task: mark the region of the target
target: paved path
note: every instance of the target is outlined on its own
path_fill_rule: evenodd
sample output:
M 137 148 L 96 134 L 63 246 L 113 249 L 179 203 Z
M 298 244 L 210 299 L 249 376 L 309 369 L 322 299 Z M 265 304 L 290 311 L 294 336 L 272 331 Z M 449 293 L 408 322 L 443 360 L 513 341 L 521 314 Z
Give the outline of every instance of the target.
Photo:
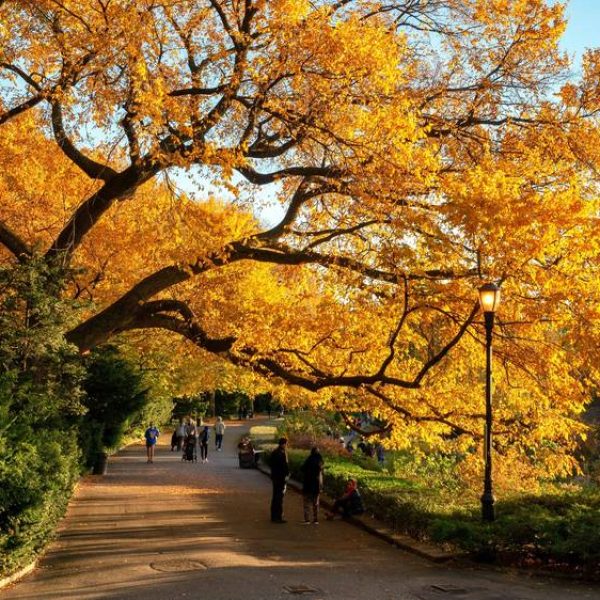
M 216 453 L 211 444 L 208 464 L 183 463 L 178 455 L 161 444 L 154 464 L 146 464 L 142 445 L 130 447 L 111 459 L 107 477 L 86 477 L 80 485 L 57 539 L 38 568 L 21 582 L 0 592 L 2 600 L 77 599 L 161 600 L 198 598 L 209 600 L 283 600 L 298 597 L 316 600 L 442 600 L 446 599 L 487 600 L 600 600 L 600 587 L 533 578 L 478 569 L 461 569 L 437 565 L 403 552 L 340 520 L 307 526 L 301 524 L 301 503 L 298 494 L 288 493 L 285 505 L 288 524 L 272 524 L 269 520 L 270 481 L 258 471 L 238 469 L 235 447 L 243 426 L 231 424 L 226 431 L 224 452 Z

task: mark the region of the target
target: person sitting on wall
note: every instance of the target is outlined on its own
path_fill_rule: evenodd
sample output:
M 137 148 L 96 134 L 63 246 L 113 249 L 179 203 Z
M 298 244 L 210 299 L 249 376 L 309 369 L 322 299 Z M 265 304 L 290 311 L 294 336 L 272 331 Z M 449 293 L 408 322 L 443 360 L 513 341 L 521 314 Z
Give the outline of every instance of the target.
M 327 514 L 327 519 L 332 520 L 341 513 L 342 518 L 347 518 L 353 516 L 364 514 L 364 507 L 361 496 L 358 489 L 357 481 L 354 479 L 349 479 L 344 494 L 334 502 L 331 512 Z

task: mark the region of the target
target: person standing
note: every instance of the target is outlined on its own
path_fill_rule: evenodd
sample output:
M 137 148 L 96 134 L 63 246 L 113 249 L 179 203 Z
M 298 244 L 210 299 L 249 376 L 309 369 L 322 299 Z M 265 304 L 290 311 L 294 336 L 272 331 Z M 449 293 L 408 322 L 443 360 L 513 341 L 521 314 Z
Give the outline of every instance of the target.
M 215 446 L 217 451 L 222 451 L 222 446 L 223 438 L 226 427 L 223 421 L 222 417 L 218 416 L 214 427 L 215 429 Z
M 310 521 L 310 510 L 312 506 L 313 523 L 318 524 L 319 499 L 323 484 L 323 459 L 318 449 L 315 445 L 301 467 L 304 476 L 303 485 L 303 501 L 304 523 L 309 525 Z
M 208 462 L 208 447 L 209 433 L 209 428 L 206 424 L 200 432 L 199 440 L 201 455 L 202 462 L 204 463 Z
M 185 437 L 189 437 L 191 435 L 195 437 L 199 436 L 198 435 L 198 430 L 195 423 L 193 419 L 189 418 L 187 425 L 185 427 Z
M 160 434 L 159 429 L 155 427 L 153 423 L 150 423 L 150 426 L 146 430 L 144 435 L 146 443 L 147 457 L 147 462 L 152 464 L 154 457 L 155 451 L 155 447 L 158 438 Z
M 182 418 L 180 420 L 175 432 L 176 434 L 176 440 L 177 452 L 181 452 L 186 435 L 186 426 Z
M 271 505 L 271 521 L 275 523 L 287 523 L 283 518 L 283 502 L 286 489 L 286 480 L 289 474 L 289 468 L 287 454 L 286 450 L 287 446 L 287 438 L 280 438 L 277 447 L 273 452 L 271 456 L 271 477 L 273 487 Z
M 376 447 L 376 452 L 377 460 L 379 465 L 383 466 L 385 459 L 385 451 L 383 445 L 379 442 Z

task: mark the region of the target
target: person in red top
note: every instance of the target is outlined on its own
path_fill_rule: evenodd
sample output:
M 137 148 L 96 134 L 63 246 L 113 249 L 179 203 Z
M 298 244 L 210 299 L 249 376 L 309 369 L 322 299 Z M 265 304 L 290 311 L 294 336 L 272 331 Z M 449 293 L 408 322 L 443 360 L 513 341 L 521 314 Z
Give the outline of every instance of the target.
M 347 518 L 351 516 L 363 514 L 364 510 L 362 499 L 358 490 L 357 481 L 354 479 L 349 479 L 347 483 L 345 492 L 340 498 L 336 499 L 333 505 L 332 510 L 327 516 L 327 520 L 333 520 L 335 516 L 341 512 L 343 518 Z

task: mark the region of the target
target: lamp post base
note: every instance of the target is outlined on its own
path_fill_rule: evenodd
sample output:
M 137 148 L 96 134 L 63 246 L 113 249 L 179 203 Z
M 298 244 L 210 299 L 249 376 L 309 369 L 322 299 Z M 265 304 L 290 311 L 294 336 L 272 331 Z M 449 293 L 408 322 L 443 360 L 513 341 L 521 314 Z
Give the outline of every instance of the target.
M 491 522 L 495 520 L 495 510 L 494 506 L 495 502 L 495 498 L 491 492 L 484 492 L 481 498 L 482 512 L 482 517 L 483 521 Z

